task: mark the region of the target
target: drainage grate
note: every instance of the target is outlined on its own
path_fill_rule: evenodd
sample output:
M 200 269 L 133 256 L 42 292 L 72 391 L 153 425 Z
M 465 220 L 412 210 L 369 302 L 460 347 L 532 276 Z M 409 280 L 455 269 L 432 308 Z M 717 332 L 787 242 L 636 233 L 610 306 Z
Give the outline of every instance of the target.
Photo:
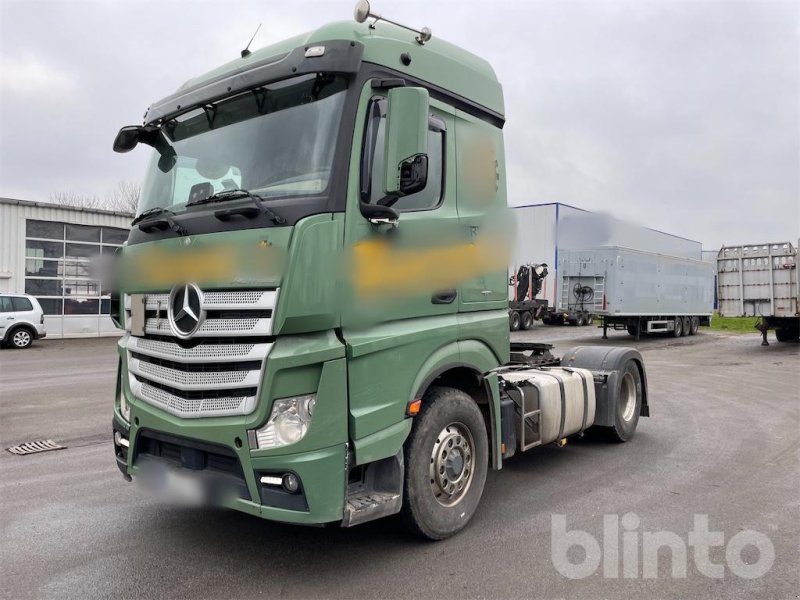
M 65 449 L 66 447 L 58 444 L 51 440 L 36 440 L 38 441 L 29 442 L 8 448 L 6 449 L 11 453 L 17 455 L 24 455 L 55 450 Z

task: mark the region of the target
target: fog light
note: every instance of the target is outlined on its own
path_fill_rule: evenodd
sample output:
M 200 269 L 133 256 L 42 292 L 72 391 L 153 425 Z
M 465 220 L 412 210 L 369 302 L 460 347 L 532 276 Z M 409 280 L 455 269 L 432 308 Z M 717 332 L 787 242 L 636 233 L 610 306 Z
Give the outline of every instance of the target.
M 270 417 L 265 426 L 255 431 L 256 448 L 274 448 L 293 444 L 301 440 L 305 435 L 310 425 L 315 405 L 315 395 L 300 396 L 280 399 L 274 401 Z
M 282 482 L 284 489 L 288 492 L 293 494 L 298 492 L 299 488 L 299 481 L 296 475 L 292 473 L 286 473 L 283 477 Z

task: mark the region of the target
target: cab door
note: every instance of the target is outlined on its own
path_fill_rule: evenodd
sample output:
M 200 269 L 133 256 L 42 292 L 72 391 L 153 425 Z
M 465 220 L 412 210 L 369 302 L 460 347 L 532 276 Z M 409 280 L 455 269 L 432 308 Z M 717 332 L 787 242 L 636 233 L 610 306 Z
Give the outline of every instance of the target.
M 421 191 L 401 197 L 390 206 L 400 214 L 396 225 L 372 223 L 362 215 L 360 203 L 378 204 L 384 197 L 384 144 L 387 123 L 388 93 L 366 85 L 363 91 L 354 139 L 345 229 L 345 250 L 351 252 L 376 252 L 378 257 L 373 263 L 378 272 L 372 274 L 383 283 L 360 295 L 357 284 L 353 301 L 345 304 L 342 314 L 342 335 L 347 348 L 349 411 L 349 428 L 357 465 L 394 454 L 407 434 L 406 406 L 415 393 L 414 381 L 431 356 L 445 348 L 457 349 L 459 328 L 457 320 L 458 298 L 457 283 L 443 288 L 425 280 L 426 267 L 434 267 L 448 249 L 448 237 L 459 229 L 454 171 L 455 161 L 454 109 L 436 100 L 430 100 L 427 139 L 428 171 L 426 186 Z M 358 284 L 363 263 L 350 261 L 348 278 Z M 380 257 L 389 257 L 383 268 Z
M 379 289 L 374 297 L 375 319 L 386 322 L 402 319 L 456 314 L 458 305 L 458 290 L 456 285 L 438 286 L 433 283 L 427 285 L 427 276 L 436 269 L 426 269 L 426 261 L 438 261 L 446 251 L 448 232 L 456 233 L 459 227 L 459 217 L 457 212 L 455 177 L 450 177 L 455 168 L 454 109 L 446 104 L 431 99 L 428 129 L 428 176 L 425 188 L 416 193 L 401 197 L 391 206 L 400 214 L 395 230 L 387 226 L 375 226 L 360 214 L 357 201 L 352 198 L 348 206 L 345 246 L 349 248 L 379 247 L 397 259 L 386 264 L 385 271 L 378 274 L 385 287 L 385 294 Z M 383 199 L 384 151 L 388 102 L 386 94 L 371 89 L 364 118 L 357 193 L 359 201 L 371 204 L 379 203 Z M 354 306 L 348 317 L 343 315 L 343 325 L 364 316 Z

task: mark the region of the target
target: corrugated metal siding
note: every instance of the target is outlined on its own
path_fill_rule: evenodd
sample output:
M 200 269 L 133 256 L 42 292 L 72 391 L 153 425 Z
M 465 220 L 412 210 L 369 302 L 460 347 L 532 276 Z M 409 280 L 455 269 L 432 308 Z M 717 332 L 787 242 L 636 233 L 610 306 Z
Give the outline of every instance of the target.
M 130 229 L 131 216 L 107 211 L 76 210 L 55 205 L 49 206 L 43 203 L 36 203 L 0 198 L 0 292 L 24 293 L 25 283 L 25 224 L 27 219 L 31 219 L 88 225 L 113 227 Z M 49 337 L 59 337 L 64 330 L 62 318 L 47 316 L 46 323 Z M 100 315 L 98 331 L 109 332 L 114 330 L 110 317 Z
M 556 306 L 559 284 L 558 261 L 559 253 L 563 251 L 575 251 L 604 246 L 613 246 L 683 258 L 698 260 L 702 259 L 702 243 L 685 238 L 623 221 L 605 214 L 595 213 L 559 203 L 512 207 L 517 225 L 516 238 L 510 270 L 523 263 L 545 263 L 549 265 L 550 273 L 539 297 L 548 299 L 552 306 Z
M 566 205 L 559 205 L 558 234 L 559 248 L 575 250 L 608 246 L 625 248 L 696 260 L 702 260 L 702 243 L 685 238 L 623 221 L 606 214 L 589 212 Z
M 554 283 L 557 279 L 555 274 L 556 266 L 556 217 L 557 209 L 555 204 L 525 207 L 514 207 L 515 220 L 517 229 L 510 271 L 515 272 L 519 265 L 529 263 L 539 264 L 544 263 L 548 264 L 550 273 L 544 282 L 542 290 L 537 297 L 547 299 L 553 304 L 556 297 L 556 287 Z

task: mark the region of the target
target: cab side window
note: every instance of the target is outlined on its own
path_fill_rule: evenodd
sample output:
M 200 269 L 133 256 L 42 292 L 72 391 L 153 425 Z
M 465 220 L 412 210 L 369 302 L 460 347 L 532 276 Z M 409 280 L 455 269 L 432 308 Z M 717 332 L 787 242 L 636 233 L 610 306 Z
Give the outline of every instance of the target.
M 386 114 L 387 102 L 385 98 L 372 100 L 368 109 L 367 124 L 362 154 L 361 177 L 361 197 L 363 203 L 376 204 L 384 197 L 383 182 L 385 155 Z M 444 159 L 445 130 L 444 122 L 432 116 L 429 121 L 428 138 L 428 176 L 425 188 L 417 193 L 400 197 L 392 206 L 396 211 L 403 212 L 433 209 L 441 203 L 444 181 Z
M 13 312 L 12 304 L 11 302 L 11 298 L 7 296 L 0 296 L 0 313 Z

